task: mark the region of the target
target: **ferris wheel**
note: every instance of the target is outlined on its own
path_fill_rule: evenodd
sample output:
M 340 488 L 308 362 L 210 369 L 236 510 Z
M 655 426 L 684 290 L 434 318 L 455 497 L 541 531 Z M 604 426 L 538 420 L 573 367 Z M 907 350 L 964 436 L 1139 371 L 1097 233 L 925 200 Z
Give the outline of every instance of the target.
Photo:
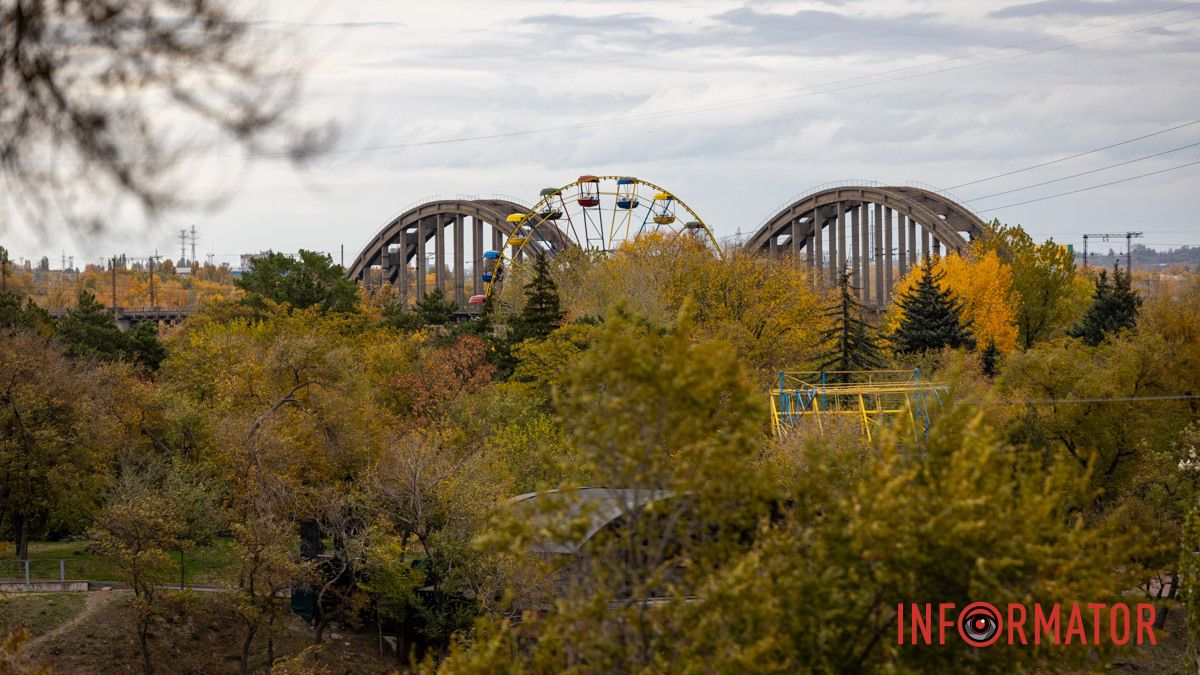
M 499 249 L 484 252 L 483 278 L 486 293 L 470 298 L 471 304 L 482 304 L 510 276 L 535 257 L 554 255 L 569 249 L 579 249 L 600 255 L 611 254 L 626 242 L 648 233 L 660 233 L 672 237 L 692 236 L 720 251 L 715 237 L 698 215 L 674 194 L 655 184 L 634 177 L 585 175 L 564 186 L 542 189 L 539 202 L 526 212 L 512 214 L 506 219 L 511 231 Z

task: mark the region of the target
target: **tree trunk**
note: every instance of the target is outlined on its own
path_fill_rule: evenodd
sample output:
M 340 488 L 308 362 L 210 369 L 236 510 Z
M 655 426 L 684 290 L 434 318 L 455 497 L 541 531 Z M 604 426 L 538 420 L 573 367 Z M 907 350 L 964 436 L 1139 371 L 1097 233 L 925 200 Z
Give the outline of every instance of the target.
M 143 669 L 144 675 L 152 675 L 153 669 L 148 641 L 149 633 L 149 623 L 144 621 L 139 626 L 138 635 L 140 648 L 143 661 Z
M 247 634 L 242 646 L 241 653 L 241 658 L 240 669 L 241 675 L 248 675 L 250 671 L 249 667 L 250 655 L 250 651 L 256 631 L 256 626 L 249 626 Z
M 29 525 L 28 518 L 24 516 L 20 516 L 16 546 L 16 554 L 18 559 L 23 560 L 28 560 L 29 532 Z
M 1156 608 L 1155 619 L 1153 625 L 1155 629 L 1160 630 L 1164 629 L 1170 607 L 1166 605 L 1161 605 Z

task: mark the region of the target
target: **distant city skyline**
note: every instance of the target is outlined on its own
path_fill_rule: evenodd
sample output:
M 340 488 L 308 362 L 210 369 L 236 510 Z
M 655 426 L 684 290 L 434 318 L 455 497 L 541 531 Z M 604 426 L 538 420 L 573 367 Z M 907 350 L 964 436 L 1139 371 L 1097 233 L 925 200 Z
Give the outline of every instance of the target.
M 1158 249 L 1200 245 L 1200 231 L 1191 201 L 1200 183 L 1200 124 L 1187 125 L 1200 107 L 1195 64 L 1200 48 L 1200 5 L 1153 0 L 998 2 L 855 1 L 801 2 L 455 2 L 399 5 L 378 0 L 333 7 L 314 2 L 256 2 L 255 32 L 287 44 L 307 78 L 300 104 L 309 118 L 334 120 L 342 130 L 336 146 L 301 170 L 273 158 L 247 163 L 219 147 L 196 162 L 196 183 L 223 198 L 220 209 L 178 211 L 149 226 L 130 208 L 113 215 L 110 231 L 91 242 L 68 238 L 53 226 L 42 237 L 19 222 L 7 222 L 0 240 L 15 259 L 74 257 L 78 266 L 122 253 L 140 259 L 154 252 L 175 258 L 179 229 L 197 227 L 196 258 L 238 266 L 242 253 L 317 249 L 349 263 L 373 234 L 403 208 L 430 195 L 508 194 L 531 204 L 542 187 L 566 184 L 583 173 L 639 175 L 681 195 L 720 237 L 751 234 L 782 202 L 831 180 L 862 179 L 892 184 L 923 183 L 946 189 L 985 218 L 1024 226 L 1035 237 L 1080 246 L 1083 232 L 1134 230 L 1146 233 L 1139 243 Z M 1142 136 L 1146 138 L 1064 161 L 1057 160 Z

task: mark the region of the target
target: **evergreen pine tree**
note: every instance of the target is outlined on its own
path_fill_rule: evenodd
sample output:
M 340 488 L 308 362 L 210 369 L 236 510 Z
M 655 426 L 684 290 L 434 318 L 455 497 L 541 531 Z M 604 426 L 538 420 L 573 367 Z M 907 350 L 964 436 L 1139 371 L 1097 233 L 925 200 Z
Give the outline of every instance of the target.
M 884 360 L 870 334 L 871 328 L 863 318 L 863 308 L 854 295 L 850 282 L 850 273 L 846 268 L 839 275 L 840 299 L 824 310 L 821 317 L 833 319 L 833 325 L 820 336 L 820 343 L 824 351 L 816 358 L 821 359 L 819 370 L 844 371 L 854 371 L 878 369 L 884 367 Z M 836 372 L 829 375 L 829 381 L 849 381 L 851 376 L 844 372 Z
M 916 287 L 902 294 L 897 300 L 903 315 L 899 326 L 889 339 L 896 354 L 916 354 L 944 349 L 945 347 L 974 349 L 975 341 L 970 330 L 971 321 L 964 323 L 961 318 L 963 304 L 950 289 L 940 288 L 943 273 L 935 274 L 930 260 L 927 256 L 921 266 Z
M 94 355 L 104 359 L 117 360 L 125 355 L 127 346 L 125 335 L 120 331 L 110 311 L 97 301 L 96 297 L 88 291 L 84 290 L 79 293 L 77 306 L 69 310 L 57 323 L 57 336 L 68 346 L 68 353 L 72 356 Z
M 994 340 L 989 338 L 986 346 L 980 355 L 980 363 L 982 374 L 989 378 L 994 378 L 998 371 L 1000 352 Z
M 1080 323 L 1071 328 L 1068 335 L 1080 339 L 1089 346 L 1098 346 L 1106 337 L 1135 326 L 1142 299 L 1131 287 L 1131 275 L 1127 272 L 1122 274 L 1119 268 L 1114 264 L 1113 283 L 1109 284 L 1105 270 L 1101 270 L 1093 296 L 1093 301 Z
M 524 286 L 525 306 L 520 314 L 513 322 L 512 339 L 514 343 L 529 339 L 542 339 L 559 327 L 564 316 L 560 306 L 560 300 L 555 282 L 551 277 L 548 263 L 545 256 L 538 256 L 535 261 L 533 278 Z
M 435 288 L 415 303 L 415 311 L 420 317 L 422 322 L 427 325 L 444 325 L 449 322 L 451 317 L 458 308 L 454 301 L 446 298 L 441 288 Z

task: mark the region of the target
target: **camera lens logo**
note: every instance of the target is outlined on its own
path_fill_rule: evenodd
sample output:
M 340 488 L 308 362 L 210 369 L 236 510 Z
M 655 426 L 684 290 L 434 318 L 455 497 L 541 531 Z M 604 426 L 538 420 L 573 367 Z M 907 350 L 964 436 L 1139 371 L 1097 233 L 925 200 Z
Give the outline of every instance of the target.
M 977 648 L 989 646 L 999 638 L 1001 625 L 1000 614 L 994 606 L 985 602 L 975 602 L 965 607 L 959 614 L 958 627 L 961 638 L 968 644 Z

